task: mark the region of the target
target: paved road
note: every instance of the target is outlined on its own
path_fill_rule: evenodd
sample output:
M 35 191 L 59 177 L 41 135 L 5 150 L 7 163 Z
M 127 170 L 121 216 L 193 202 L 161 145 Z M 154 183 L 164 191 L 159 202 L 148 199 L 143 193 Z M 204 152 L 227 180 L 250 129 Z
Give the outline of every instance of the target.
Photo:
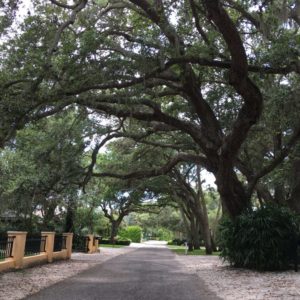
M 185 271 L 183 266 L 176 261 L 175 256 L 171 251 L 163 247 L 152 248 L 148 246 L 114 258 L 79 274 L 47 288 L 27 298 L 29 300 L 66 300 L 70 299 L 75 300 L 91 299 L 108 300 L 218 300 L 218 297 L 208 291 L 202 282 L 196 275 L 190 274 Z

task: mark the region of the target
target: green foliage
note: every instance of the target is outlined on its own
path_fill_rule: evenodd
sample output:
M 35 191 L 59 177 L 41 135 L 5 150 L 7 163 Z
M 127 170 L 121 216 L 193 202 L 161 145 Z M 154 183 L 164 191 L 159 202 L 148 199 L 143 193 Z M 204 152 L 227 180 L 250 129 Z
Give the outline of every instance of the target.
M 166 241 L 171 240 L 174 236 L 174 234 L 170 230 L 163 228 L 159 228 L 157 232 L 158 238 L 158 239 L 162 241 Z
M 168 241 L 167 245 L 172 246 L 180 246 L 185 245 L 183 244 L 187 241 L 186 240 L 178 239 L 175 239 Z
M 181 217 L 177 209 L 171 206 L 167 206 L 160 209 L 159 213 L 154 213 L 132 214 L 130 215 L 132 219 L 130 224 L 137 224 L 141 226 L 143 230 L 144 238 L 157 238 L 161 240 L 169 240 L 173 239 L 175 234 L 184 232 L 184 225 Z
M 104 217 L 103 213 L 98 210 L 96 210 L 91 207 L 81 206 L 83 207 L 78 207 L 75 214 L 74 223 L 75 232 L 79 234 L 83 234 L 83 235 L 87 234 L 96 233 L 101 235 L 101 233 L 105 231 L 108 225 L 108 220 Z
M 139 243 L 141 242 L 142 234 L 142 228 L 139 226 L 127 226 L 127 227 L 122 229 L 119 233 L 119 237 L 123 239 L 126 238 L 131 240 L 132 242 Z
M 70 108 L 61 113 L 43 120 L 36 124 L 31 124 L 17 134 L 15 140 L 2 150 L 0 157 L 0 178 L 1 182 L 0 191 L 0 213 L 10 211 L 15 216 L 10 225 L 11 229 L 28 230 L 62 230 L 66 208 L 72 202 L 77 200 L 78 183 L 82 175 L 81 159 L 85 146 L 82 136 L 86 134 L 87 121 L 82 118 L 81 111 Z
M 242 267 L 264 271 L 269 270 L 280 270 L 288 268 L 294 254 L 295 239 L 299 234 L 299 220 L 295 215 L 285 208 L 274 206 L 266 206 L 256 210 L 244 213 L 233 221 L 224 217 L 219 226 L 219 233 L 218 238 L 221 249 L 221 257 L 235 267 Z
M 118 245 L 129 246 L 131 242 L 129 239 L 122 238 L 122 239 L 115 240 L 115 245 Z M 108 239 L 102 239 L 100 243 L 101 245 L 99 246 L 104 245 L 111 245 L 111 241 Z

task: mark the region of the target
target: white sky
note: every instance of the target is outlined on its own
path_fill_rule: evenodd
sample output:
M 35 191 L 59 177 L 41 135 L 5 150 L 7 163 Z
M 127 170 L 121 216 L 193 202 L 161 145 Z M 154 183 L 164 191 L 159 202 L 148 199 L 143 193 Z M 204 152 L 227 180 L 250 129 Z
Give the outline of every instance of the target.
M 201 171 L 201 175 L 203 180 L 205 180 L 204 184 L 203 184 L 205 188 L 212 187 L 216 189 L 215 178 L 213 174 L 206 171 L 206 170 L 202 170 L 204 171 Z

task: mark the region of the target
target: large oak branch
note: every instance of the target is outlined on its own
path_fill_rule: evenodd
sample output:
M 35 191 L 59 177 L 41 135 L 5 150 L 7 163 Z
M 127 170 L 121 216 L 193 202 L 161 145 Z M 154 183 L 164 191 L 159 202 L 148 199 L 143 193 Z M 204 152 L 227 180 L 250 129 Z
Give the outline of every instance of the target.
M 171 171 L 171 169 L 179 163 L 184 162 L 199 164 L 209 169 L 209 167 L 208 162 L 206 158 L 198 155 L 189 154 L 185 154 L 181 153 L 183 154 L 179 154 L 170 160 L 168 163 L 161 167 L 148 170 L 144 170 L 132 172 L 127 174 L 120 174 L 109 172 L 97 173 L 93 173 L 94 178 L 95 177 L 111 177 L 125 180 L 130 179 L 139 179 L 152 177 L 164 175 Z

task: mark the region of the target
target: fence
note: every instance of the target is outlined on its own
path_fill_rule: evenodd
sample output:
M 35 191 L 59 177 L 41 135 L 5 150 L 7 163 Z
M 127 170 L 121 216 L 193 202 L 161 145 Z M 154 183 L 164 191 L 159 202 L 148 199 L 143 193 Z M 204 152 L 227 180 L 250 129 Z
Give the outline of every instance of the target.
M 71 257 L 72 251 L 72 247 L 73 233 L 64 233 L 56 236 L 54 232 L 43 232 L 37 235 L 27 235 L 27 232 L 10 231 L 3 235 L 0 234 L 0 272 L 9 269 L 17 269 L 38 264 L 49 262 L 58 259 L 66 259 Z M 74 236 L 74 245 L 73 249 L 88 253 L 94 253 L 99 252 L 99 238 L 91 234 L 87 236 Z
M 88 236 L 74 235 L 73 238 L 73 249 L 74 251 L 88 253 L 89 251 L 89 244 L 90 238 Z
M 40 236 L 34 235 L 36 236 L 27 236 L 25 246 L 25 251 L 24 255 L 27 256 L 37 255 L 41 253 L 41 252 L 45 252 L 46 238 L 47 237 L 43 236 L 39 235 Z
M 66 236 L 60 235 L 55 235 L 54 242 L 54 250 L 52 251 L 56 252 L 60 251 L 64 249 L 66 249 Z
M 73 233 L 64 233 L 55 237 L 55 232 L 43 232 L 38 235 L 27 235 L 27 232 L 22 232 L 12 231 L 7 233 L 7 237 L 0 236 L 0 271 L 16 268 L 17 269 L 42 263 L 51 262 L 56 259 L 66 259 L 71 257 L 72 249 L 72 241 Z
M 101 237 L 94 236 L 93 234 L 89 234 L 88 236 L 76 235 L 73 236 L 73 250 L 78 252 L 93 253 L 99 252 L 99 240 L 101 240 Z
M 12 253 L 13 243 L 15 237 L 13 236 L 9 237 L 1 237 L 0 240 L 0 260 L 2 260 L 6 258 L 12 257 Z

